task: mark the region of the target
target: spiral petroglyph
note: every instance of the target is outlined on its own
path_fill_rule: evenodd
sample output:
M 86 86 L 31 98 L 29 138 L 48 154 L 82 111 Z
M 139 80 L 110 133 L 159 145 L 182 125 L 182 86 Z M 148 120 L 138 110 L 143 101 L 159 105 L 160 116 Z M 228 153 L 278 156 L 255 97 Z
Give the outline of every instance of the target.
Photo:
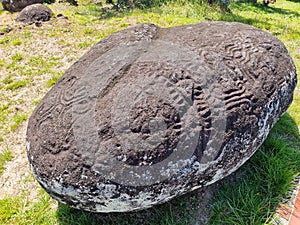
M 271 128 L 291 103 L 296 82 L 296 73 L 294 65 L 283 44 L 271 35 L 256 28 L 238 23 L 213 22 L 162 29 L 153 25 L 143 24 L 114 34 L 102 40 L 72 66 L 45 97 L 37 107 L 30 119 L 27 134 L 27 147 L 30 164 L 37 179 L 44 188 L 56 199 L 77 208 L 98 212 L 117 212 L 138 210 L 162 203 L 174 197 L 215 182 L 233 172 L 247 160 L 263 142 Z

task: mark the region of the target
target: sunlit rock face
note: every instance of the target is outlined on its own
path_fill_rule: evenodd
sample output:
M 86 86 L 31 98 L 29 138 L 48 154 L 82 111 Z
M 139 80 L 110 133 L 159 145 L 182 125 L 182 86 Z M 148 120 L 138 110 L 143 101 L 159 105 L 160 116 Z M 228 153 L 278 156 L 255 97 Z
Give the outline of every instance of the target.
M 260 146 L 275 123 L 291 104 L 296 83 L 296 70 L 291 58 L 283 44 L 275 37 L 259 29 L 239 23 L 213 22 L 200 23 L 164 29 L 148 24 L 141 24 L 114 34 L 103 39 L 73 65 L 72 65 L 38 105 L 30 118 L 27 133 L 27 147 L 29 161 L 33 172 L 39 182 L 49 194 L 59 201 L 80 209 L 97 212 L 124 212 L 144 209 L 167 201 L 177 196 L 213 183 L 228 175 L 240 167 Z

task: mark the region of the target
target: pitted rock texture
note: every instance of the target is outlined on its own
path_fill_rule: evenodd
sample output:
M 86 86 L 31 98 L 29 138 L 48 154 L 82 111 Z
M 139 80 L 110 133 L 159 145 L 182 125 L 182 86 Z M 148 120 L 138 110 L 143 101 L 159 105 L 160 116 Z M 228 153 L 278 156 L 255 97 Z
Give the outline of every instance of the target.
M 18 22 L 22 22 L 27 24 L 31 24 L 38 21 L 44 21 L 42 22 L 49 21 L 51 17 L 53 14 L 52 10 L 48 7 L 41 4 L 34 4 L 26 7 L 21 11 L 16 19 Z
M 275 37 L 257 28 L 239 23 L 215 22 L 206 22 L 164 29 L 153 25 L 143 24 L 121 31 L 103 39 L 73 65 L 54 86 L 36 108 L 29 121 L 27 133 L 27 144 L 28 156 L 32 170 L 39 182 L 49 194 L 59 201 L 80 209 L 97 212 L 122 212 L 144 209 L 167 201 L 172 198 L 213 183 L 235 171 L 258 149 L 275 123 L 291 104 L 296 83 L 296 70 L 291 58 L 283 44 Z
M 12 12 L 16 12 L 20 11 L 25 8 L 25 7 L 34 4 L 39 3 L 50 2 L 46 0 L 1 0 L 1 2 L 3 6 L 4 10 L 6 10 Z

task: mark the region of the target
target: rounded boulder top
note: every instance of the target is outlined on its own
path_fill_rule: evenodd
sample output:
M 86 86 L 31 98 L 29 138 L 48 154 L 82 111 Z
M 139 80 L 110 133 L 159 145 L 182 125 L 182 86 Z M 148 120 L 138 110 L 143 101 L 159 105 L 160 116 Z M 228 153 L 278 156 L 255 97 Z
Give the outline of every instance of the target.
M 26 24 L 31 24 L 38 21 L 44 21 L 42 22 L 49 21 L 51 17 L 53 14 L 52 10 L 48 7 L 38 3 L 36 4 L 30 5 L 25 7 L 19 14 L 16 19 L 16 21 L 25 23 Z
M 103 39 L 69 68 L 38 105 L 30 118 L 27 133 L 27 152 L 31 168 L 37 180 L 50 195 L 59 201 L 80 209 L 96 212 L 124 212 L 144 209 L 167 201 L 177 196 L 213 183 L 232 173 L 251 157 L 264 141 L 272 127 L 292 102 L 294 89 L 296 85 L 296 69 L 284 45 L 272 35 L 254 27 L 239 23 L 217 22 L 205 22 L 196 24 L 167 28 L 160 28 L 151 24 L 142 24 L 116 33 Z

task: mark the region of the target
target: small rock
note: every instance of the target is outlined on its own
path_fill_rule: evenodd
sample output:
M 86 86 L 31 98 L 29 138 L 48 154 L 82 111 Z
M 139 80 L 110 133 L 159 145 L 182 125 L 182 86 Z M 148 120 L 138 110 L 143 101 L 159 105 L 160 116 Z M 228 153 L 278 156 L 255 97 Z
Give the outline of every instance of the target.
M 68 19 L 68 17 L 63 15 L 64 14 L 59 13 L 61 14 L 57 14 L 57 18 Z
M 35 24 L 36 27 L 41 27 L 42 25 L 43 24 L 39 21 L 35 22 Z
M 72 5 L 77 6 L 78 6 L 78 4 L 77 0 L 60 0 L 57 2 L 62 3 L 67 2 Z
M 2 28 L 0 34 L 1 35 L 3 35 L 12 31 L 14 29 L 12 27 L 8 26 L 6 28 Z
M 36 26 L 40 27 L 41 26 L 41 22 L 49 21 L 53 13 L 51 9 L 41 4 L 34 4 L 24 8 L 19 14 L 16 20 L 19 22 L 24 22 L 22 23 L 29 24 L 36 23 Z

